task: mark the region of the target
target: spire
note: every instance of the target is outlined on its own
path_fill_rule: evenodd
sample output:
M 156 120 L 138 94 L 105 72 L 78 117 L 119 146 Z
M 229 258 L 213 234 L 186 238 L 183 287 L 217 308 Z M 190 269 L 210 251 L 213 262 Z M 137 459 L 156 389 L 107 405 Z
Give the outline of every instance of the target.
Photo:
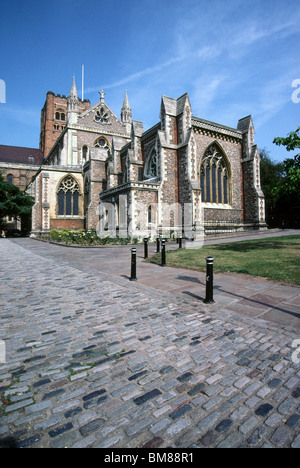
M 122 123 L 130 123 L 131 125 L 131 119 L 132 115 L 128 99 L 127 92 L 126 90 L 125 92 L 125 96 L 122 109 L 121 110 L 121 117 Z
M 73 77 L 72 88 L 71 86 L 70 94 L 67 100 L 68 123 L 71 124 L 77 123 L 77 119 L 79 112 L 79 102 L 75 81 L 75 77 Z
M 73 80 L 71 89 L 70 93 L 70 97 L 75 97 L 77 98 L 78 96 L 75 82 L 75 78 L 73 75 Z
M 127 91 L 125 91 L 125 96 L 123 104 L 122 110 L 130 110 L 129 102 L 128 100 Z

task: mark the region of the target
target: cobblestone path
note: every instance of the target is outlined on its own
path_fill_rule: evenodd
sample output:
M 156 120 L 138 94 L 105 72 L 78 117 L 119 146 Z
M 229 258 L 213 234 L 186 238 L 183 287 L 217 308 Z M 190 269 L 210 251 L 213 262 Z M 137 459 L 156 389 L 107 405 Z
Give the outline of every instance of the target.
M 295 340 L 299 339 L 299 332 L 270 323 L 201 303 L 192 299 L 117 279 L 113 280 L 99 271 L 87 272 L 56 259 L 42 257 L 7 239 L 0 239 L 1 268 L 0 319 L 0 338 L 6 345 L 6 363 L 0 364 L 0 447 L 60 448 L 65 447 L 109 447 L 113 448 L 168 447 L 300 447 L 300 364 L 295 363 Z

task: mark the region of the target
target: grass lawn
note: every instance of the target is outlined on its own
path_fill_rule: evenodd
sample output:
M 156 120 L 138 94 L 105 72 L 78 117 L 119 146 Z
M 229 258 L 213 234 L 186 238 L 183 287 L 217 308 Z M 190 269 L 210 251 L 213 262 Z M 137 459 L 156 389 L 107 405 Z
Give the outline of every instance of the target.
M 214 272 L 233 272 L 265 277 L 277 281 L 293 284 L 300 284 L 300 235 L 298 236 L 275 237 L 258 240 L 243 241 L 209 246 L 205 246 L 200 249 L 180 249 L 173 251 L 168 251 L 166 246 L 166 258 L 167 266 L 190 269 L 200 271 L 205 271 L 206 267 L 205 257 L 211 256 L 215 258 L 214 263 Z M 157 254 L 148 261 L 155 263 L 160 263 L 161 259 L 161 254 Z

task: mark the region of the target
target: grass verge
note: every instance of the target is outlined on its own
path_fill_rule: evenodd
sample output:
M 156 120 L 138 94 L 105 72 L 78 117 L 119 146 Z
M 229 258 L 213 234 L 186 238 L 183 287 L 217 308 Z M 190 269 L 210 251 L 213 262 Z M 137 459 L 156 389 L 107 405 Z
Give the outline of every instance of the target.
M 167 266 L 179 268 L 190 269 L 198 271 L 205 271 L 206 267 L 205 257 L 212 256 L 215 258 L 214 263 L 214 272 L 229 272 L 242 273 L 257 276 L 261 276 L 272 280 L 286 283 L 300 285 L 300 235 L 295 236 L 275 237 L 265 239 L 244 241 L 209 246 L 205 246 L 200 249 L 180 249 L 172 251 L 167 251 L 166 258 Z M 157 254 L 148 261 L 155 263 L 161 263 L 161 254 Z

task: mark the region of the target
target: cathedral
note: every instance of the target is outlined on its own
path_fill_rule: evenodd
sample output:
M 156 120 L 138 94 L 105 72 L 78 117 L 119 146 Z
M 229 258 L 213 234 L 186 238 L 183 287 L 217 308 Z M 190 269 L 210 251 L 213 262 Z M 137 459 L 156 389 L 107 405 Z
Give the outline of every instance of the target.
M 63 96 L 48 92 L 41 116 L 40 150 L 45 157 L 31 179 L 27 190 L 35 199 L 32 215 L 31 235 L 36 236 L 54 229 L 96 229 L 99 235 L 119 235 L 125 237 L 166 236 L 179 235 L 195 239 L 203 233 L 229 232 L 256 229 L 265 229 L 265 200 L 260 184 L 260 156 L 254 141 L 254 126 L 251 116 L 240 118 L 236 129 L 193 116 L 189 97 L 187 93 L 176 99 L 162 95 L 158 124 L 145 131 L 142 122 L 133 120 L 127 92 L 118 118 L 106 102 L 105 92 L 101 90 L 99 102 L 92 106 L 90 101 L 79 99 L 74 78 L 69 96 Z

